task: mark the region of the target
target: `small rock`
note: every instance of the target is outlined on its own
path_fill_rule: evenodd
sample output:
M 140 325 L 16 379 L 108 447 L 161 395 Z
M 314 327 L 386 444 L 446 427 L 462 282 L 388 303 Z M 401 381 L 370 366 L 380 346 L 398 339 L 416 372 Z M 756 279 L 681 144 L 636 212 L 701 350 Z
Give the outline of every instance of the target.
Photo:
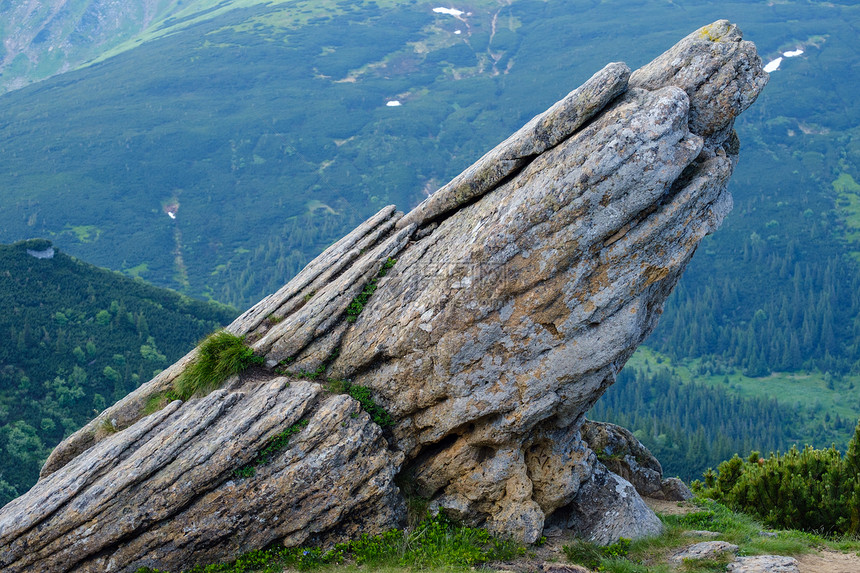
M 777 537 L 778 533 L 777 532 L 767 531 L 760 531 L 759 530 L 758 535 L 764 537 Z
M 670 501 L 684 501 L 692 498 L 693 494 L 684 482 L 677 477 L 663 479 L 661 485 L 661 490 L 663 494 L 663 499 Z
M 687 532 L 690 536 L 710 537 L 714 538 L 719 536 L 721 533 L 712 531 L 704 530 L 691 530 Z
M 709 541 L 695 544 L 670 557 L 669 561 L 673 563 L 680 563 L 687 559 L 710 559 L 715 558 L 724 553 L 736 553 L 739 547 L 724 541 Z
M 728 565 L 727 572 L 732 573 L 799 573 L 799 569 L 797 560 L 791 557 L 770 555 L 753 556 L 739 557 L 733 562 Z
M 545 562 L 541 565 L 541 570 L 547 573 L 591 573 L 590 570 L 583 566 L 574 564 L 568 564 Z

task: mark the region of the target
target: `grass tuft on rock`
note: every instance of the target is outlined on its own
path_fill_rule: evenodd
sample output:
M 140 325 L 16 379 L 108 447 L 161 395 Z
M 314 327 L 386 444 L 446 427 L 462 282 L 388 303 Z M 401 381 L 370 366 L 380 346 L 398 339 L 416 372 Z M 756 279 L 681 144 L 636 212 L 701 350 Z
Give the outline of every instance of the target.
M 209 336 L 200 344 L 198 356 L 190 363 L 173 384 L 178 397 L 185 400 L 196 394 L 204 394 L 218 388 L 229 377 L 239 373 L 254 364 L 263 364 L 265 359 L 254 354 L 253 350 L 246 345 L 244 337 L 236 336 L 225 331 L 221 330 Z

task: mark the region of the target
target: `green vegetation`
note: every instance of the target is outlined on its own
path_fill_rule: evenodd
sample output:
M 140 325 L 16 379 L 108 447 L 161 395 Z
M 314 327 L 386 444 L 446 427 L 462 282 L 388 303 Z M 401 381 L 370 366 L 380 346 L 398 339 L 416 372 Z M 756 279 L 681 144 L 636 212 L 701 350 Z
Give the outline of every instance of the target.
M 327 384 L 327 388 L 330 392 L 347 394 L 359 402 L 363 410 L 369 414 L 374 422 L 383 428 L 394 425 L 394 421 L 390 414 L 373 400 L 370 388 L 359 385 L 355 385 L 348 381 L 344 380 L 336 380 L 330 379 Z
M 699 482 L 693 484 L 705 495 L 721 501 L 732 507 L 759 517 L 770 527 L 791 528 L 827 534 L 846 534 L 856 537 L 860 531 L 860 423 L 844 457 L 833 447 L 823 451 L 807 446 L 801 451 L 794 447 L 784 454 L 773 453 L 767 459 L 761 458 L 759 452 L 752 452 L 746 462 L 737 456 L 720 464 L 717 473 L 709 470 L 705 475 L 704 485 Z
M 389 257 L 380 269 L 375 277 L 365 285 L 362 291 L 351 302 L 346 311 L 346 320 L 351 323 L 356 321 L 359 315 L 362 311 L 372 295 L 376 291 L 379 279 L 387 275 L 388 271 L 394 266 L 396 260 Z
M 713 500 L 700 498 L 693 500 L 700 510 L 683 515 L 660 515 L 666 529 L 660 536 L 636 540 L 631 542 L 621 541 L 617 544 L 606 547 L 597 546 L 583 541 L 578 541 L 563 548 L 569 560 L 606 573 L 668 573 L 673 570 L 688 573 L 723 573 L 734 555 L 714 559 L 686 560 L 678 567 L 670 567 L 667 563 L 667 558 L 683 547 L 704 540 L 693 532 L 703 530 L 719 533 L 719 539 L 739 546 L 739 555 L 798 555 L 824 548 L 839 551 L 859 551 L 860 543 L 855 539 L 828 538 L 796 530 L 783 530 L 764 537 L 762 524 L 747 514 L 733 511 Z
M 500 561 L 507 562 L 533 556 L 530 549 L 512 542 L 494 538 L 487 531 L 455 524 L 441 514 L 435 517 L 427 517 L 410 530 L 393 530 L 377 536 L 366 536 L 325 550 L 318 547 L 285 548 L 277 546 L 247 553 L 228 563 L 196 566 L 187 573 L 242 573 L 254 571 L 274 573 L 291 570 L 324 570 L 336 573 L 356 573 L 360 571 L 399 573 L 418 570 L 441 571 L 473 570 L 482 564 Z M 679 566 L 670 566 L 667 562 L 669 557 L 682 548 L 704 539 L 693 531 L 706 530 L 717 533 L 720 539 L 738 545 L 740 555 L 799 555 L 824 548 L 836 551 L 859 552 L 860 544 L 856 539 L 829 538 L 794 530 L 782 530 L 762 536 L 763 525 L 746 514 L 735 512 L 715 501 L 701 498 L 692 501 L 700 510 L 683 515 L 660 515 L 665 527 L 662 535 L 633 541 L 624 539 L 605 547 L 577 540 L 561 548 L 567 560 L 606 573 L 723 573 L 733 555 L 712 559 L 686 560 Z M 157 573 L 153 569 L 143 568 L 136 573 Z
M 300 378 L 321 381 L 325 381 L 326 389 L 330 392 L 340 394 L 347 394 L 359 402 L 363 410 L 369 414 L 374 422 L 383 428 L 394 425 L 394 421 L 390 414 L 373 400 L 371 388 L 353 384 L 347 380 L 340 380 L 332 378 L 324 378 L 329 365 L 338 357 L 339 348 L 329 356 L 313 371 L 306 371 L 302 370 L 297 373 L 290 373 L 284 368 L 294 361 L 295 357 L 289 357 L 279 362 L 280 367 L 275 369 L 277 373 L 294 376 Z M 393 260 L 389 259 L 390 264 L 379 271 L 381 277 L 393 264 Z
M 464 569 L 490 561 L 511 559 L 525 554 L 526 548 L 511 541 L 494 538 L 486 530 L 466 527 L 452 522 L 441 514 L 434 517 L 429 516 L 411 531 L 393 530 L 377 536 L 362 535 L 359 539 L 340 544 L 327 551 L 317 547 L 303 548 L 274 547 L 245 554 L 230 563 L 194 567 L 187 573 L 241 573 L 255 571 L 275 573 L 288 569 L 309 570 L 335 564 L 353 564 L 365 570 L 375 570 L 393 567 L 412 569 Z M 136 573 L 157 573 L 154 569 L 142 568 Z
M 569 545 L 564 546 L 563 550 L 568 560 L 573 563 L 582 565 L 590 569 L 596 569 L 600 566 L 603 559 L 612 559 L 623 558 L 628 555 L 631 543 L 631 539 L 621 538 L 617 542 L 606 546 L 601 546 L 581 540 L 576 541 Z
M 860 408 L 850 391 L 860 376 L 860 276 L 857 267 L 860 157 L 860 99 L 855 98 L 858 9 L 855 2 L 687 3 L 683 9 L 653 0 L 632 3 L 515 1 L 505 6 L 482 0 L 471 2 L 468 28 L 455 18 L 433 14 L 426 4 L 393 1 L 233 3 L 190 2 L 142 36 L 153 40 L 100 63 L 3 96 L 0 112 L 0 173 L 4 174 L 0 206 L 0 241 L 45 235 L 70 252 L 131 275 L 244 307 L 279 287 L 315 255 L 385 203 L 407 209 L 609 61 L 622 59 L 637 68 L 698 26 L 730 13 L 766 60 L 800 46 L 805 55 L 785 61 L 755 105 L 737 120 L 743 155 L 731 183 L 736 208 L 721 230 L 703 242 L 647 344 L 669 360 L 665 369 L 632 363 L 591 415 L 630 426 L 672 473 L 691 478 L 738 451 L 785 451 L 793 443 L 846 443 Z M 63 298 L 93 288 L 95 300 L 68 303 L 25 293 L 9 298 L 0 379 L 0 444 L 5 454 L 1 485 L 30 483 L 49 447 L 104 407 L 183 354 L 191 342 L 229 320 L 210 307 L 183 298 L 135 307 L 119 294 L 145 288 L 140 282 L 104 297 L 97 280 L 82 288 L 58 279 Z M 22 290 L 35 290 L 39 275 L 2 266 Z M 210 308 L 204 325 L 165 315 Z M 163 210 L 167 200 L 177 206 L 174 220 Z M 383 103 L 396 97 L 405 105 L 389 109 Z M 364 307 L 358 299 L 349 320 Z
M 187 353 L 202 336 L 235 318 L 236 311 L 221 305 L 197 301 L 82 262 L 57 250 L 52 258 L 37 259 L 26 251 L 43 252 L 53 246 L 47 240 L 30 240 L 0 247 L 0 328 L 5 340 L 0 350 L 0 506 L 22 493 L 35 483 L 40 468 L 51 448 L 120 398 Z
M 845 448 L 853 434 L 855 422 L 860 416 L 860 401 L 854 398 L 854 389 L 860 382 L 860 376 L 825 373 L 774 373 L 764 378 L 752 378 L 730 368 L 722 369 L 709 359 L 675 360 L 641 347 L 601 399 L 588 414 L 589 418 L 616 423 L 631 430 L 660 461 L 667 475 L 677 475 L 688 481 L 700 477 L 704 471 L 739 452 L 788 450 L 793 444 L 809 444 L 820 449 L 835 443 Z
M 199 346 L 198 354 L 179 376 L 174 383 L 175 392 L 181 399 L 186 400 L 196 394 L 206 393 L 218 388 L 229 377 L 243 371 L 254 364 L 265 364 L 265 358 L 254 354 L 253 350 L 244 344 L 244 336 L 236 336 L 222 330 L 208 336 Z
M 147 399 L 143 412 L 144 415 L 148 415 L 153 413 L 162 409 L 170 403 L 174 401 L 183 399 L 177 392 L 170 388 L 169 390 L 151 395 Z
M 286 448 L 289 444 L 290 438 L 308 425 L 308 420 L 304 419 L 289 427 L 282 432 L 272 437 L 251 462 L 233 471 L 234 477 L 243 478 L 253 477 L 256 473 L 256 467 L 268 463 L 274 455 Z

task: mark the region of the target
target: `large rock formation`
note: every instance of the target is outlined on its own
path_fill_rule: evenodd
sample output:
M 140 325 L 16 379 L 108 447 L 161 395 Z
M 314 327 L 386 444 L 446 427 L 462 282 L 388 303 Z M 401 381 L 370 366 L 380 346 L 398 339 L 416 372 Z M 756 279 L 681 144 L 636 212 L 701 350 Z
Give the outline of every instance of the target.
M 228 327 L 268 361 L 231 378 L 217 391 L 143 415 L 149 397 L 169 389 L 196 351 L 120 401 L 56 448 L 32 490 L 0 511 L 0 566 L 5 571 L 134 571 L 143 565 L 175 571 L 275 542 L 291 545 L 330 541 L 401 525 L 406 510 L 401 487 L 467 522 L 532 542 L 550 521 L 601 542 L 659 531 L 660 525 L 630 483 L 606 469 L 580 436 L 584 416 L 656 323 L 663 304 L 703 237 L 718 226 L 732 205 L 726 186 L 739 150 L 733 119 L 753 102 L 767 80 L 754 49 L 729 22 L 720 21 L 697 31 L 632 76 L 624 64 L 612 63 L 406 215 L 386 207 L 318 257 L 281 290 L 260 302 Z M 392 424 L 383 430 L 350 396 L 331 392 L 324 379 L 350 380 L 390 413 Z M 273 437 L 291 427 L 299 430 L 285 448 L 250 476 L 235 471 L 254 460 Z M 354 321 L 344 319 L 353 299 L 373 280 L 377 288 Z M 376 276 L 389 257 L 397 261 L 385 277 Z M 299 379 L 302 372 L 318 372 L 317 380 Z

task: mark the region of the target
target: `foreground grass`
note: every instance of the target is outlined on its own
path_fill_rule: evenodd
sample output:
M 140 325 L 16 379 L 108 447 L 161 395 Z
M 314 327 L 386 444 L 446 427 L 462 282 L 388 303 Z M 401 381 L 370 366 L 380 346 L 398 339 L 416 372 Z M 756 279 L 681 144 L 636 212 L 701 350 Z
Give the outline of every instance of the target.
M 304 571 L 323 569 L 343 573 L 347 571 L 402 571 L 411 570 L 434 571 L 465 569 L 491 561 L 515 559 L 526 554 L 525 546 L 511 541 L 493 537 L 485 530 L 455 524 L 440 514 L 434 517 L 428 516 L 411 530 L 393 530 L 377 536 L 363 535 L 358 539 L 326 549 L 317 547 L 297 548 L 276 547 L 247 553 L 229 563 L 193 567 L 188 573 L 242 573 L 251 572 L 278 573 L 287 569 Z M 137 573 L 168 573 L 148 568 L 140 568 Z
M 686 560 L 677 568 L 670 567 L 667 560 L 679 550 L 695 543 L 716 539 L 728 542 L 739 546 L 739 555 L 772 555 L 795 556 L 824 549 L 845 552 L 860 552 L 860 540 L 844 537 L 830 538 L 794 530 L 787 530 L 764 533 L 762 525 L 750 516 L 732 511 L 720 504 L 711 500 L 698 499 L 694 502 L 700 510 L 684 515 L 660 516 L 666 528 L 661 536 L 631 541 L 623 555 L 612 555 L 600 556 L 596 559 L 577 559 L 578 555 L 587 554 L 596 547 L 583 542 L 575 542 L 564 547 L 564 551 L 569 560 L 606 573 L 668 573 L 672 571 L 681 571 L 685 573 L 723 573 L 734 555 L 715 559 Z M 695 531 L 708 531 L 720 533 L 716 538 L 700 535 Z
M 378 536 L 366 536 L 328 549 L 275 547 L 245 554 L 232 562 L 195 567 L 186 573 L 278 573 L 285 571 L 324 571 L 328 573 L 409 573 L 417 571 L 436 573 L 481 569 L 493 572 L 492 562 L 509 562 L 521 559 L 534 559 L 536 549 L 493 537 L 485 530 L 458 525 L 441 516 L 427 518 L 409 531 L 394 530 Z M 739 545 L 739 555 L 759 555 L 766 554 L 795 556 L 824 549 L 860 553 L 860 540 L 849 538 L 830 538 L 798 531 L 763 532 L 762 525 L 750 516 L 735 512 L 714 501 L 697 499 L 698 510 L 688 514 L 660 516 L 666 530 L 660 536 L 631 541 L 623 539 L 607 548 L 576 540 L 562 547 L 563 555 L 557 555 L 558 561 L 581 564 L 593 570 L 608 573 L 723 573 L 734 555 L 714 559 L 688 560 L 679 565 L 669 566 L 668 559 L 683 547 L 715 538 L 694 533 L 701 530 L 719 533 L 718 539 Z M 142 567 L 137 573 L 168 573 Z

